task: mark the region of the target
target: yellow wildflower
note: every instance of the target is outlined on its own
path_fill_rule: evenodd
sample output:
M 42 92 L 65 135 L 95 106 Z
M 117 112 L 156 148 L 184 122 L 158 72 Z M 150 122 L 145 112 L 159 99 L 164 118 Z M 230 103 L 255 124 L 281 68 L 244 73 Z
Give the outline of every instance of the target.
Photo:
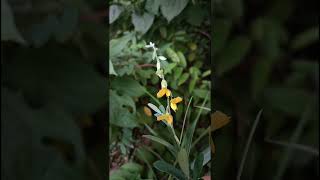
M 167 98 L 168 97 L 171 95 L 171 91 L 170 90 L 166 88 L 162 88 L 162 90 L 161 88 L 157 94 L 157 97 L 160 98 L 164 96 L 166 93 Z
M 144 112 L 147 116 L 151 117 L 152 116 L 152 112 L 151 111 L 148 107 L 144 106 Z
M 161 115 L 157 117 L 157 121 L 161 121 L 159 120 L 165 121 L 169 124 L 172 125 L 173 121 L 173 118 L 171 114 L 166 113 L 166 114 Z
M 171 108 L 175 111 L 179 108 L 177 108 L 177 103 L 181 102 L 182 100 L 182 98 L 181 97 L 177 97 L 175 98 L 170 100 L 170 104 Z

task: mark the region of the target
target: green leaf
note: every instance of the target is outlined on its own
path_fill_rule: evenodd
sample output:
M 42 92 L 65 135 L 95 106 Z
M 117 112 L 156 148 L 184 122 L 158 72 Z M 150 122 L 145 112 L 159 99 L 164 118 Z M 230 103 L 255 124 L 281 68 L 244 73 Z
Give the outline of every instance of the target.
M 145 9 L 149 12 L 155 14 L 153 15 L 158 15 L 160 5 L 161 1 L 157 0 L 150 0 L 146 1 Z
M 137 81 L 129 77 L 123 77 L 119 78 L 115 78 L 115 79 L 111 81 L 111 88 L 117 90 L 119 93 L 129 95 L 127 96 L 134 97 L 139 97 L 145 93 L 144 87 L 140 85 Z
M 212 38 L 212 44 L 214 44 L 215 45 L 214 52 L 215 53 L 219 52 L 222 48 L 223 49 L 226 43 L 231 31 L 232 25 L 232 23 L 229 19 L 229 21 L 224 18 L 217 18 L 214 20 L 215 24 L 213 31 L 213 35 L 212 36 L 216 38 Z
M 181 171 L 176 168 L 172 165 L 167 163 L 168 162 L 162 161 L 156 161 L 153 165 L 154 167 L 160 171 L 167 173 L 171 175 L 180 180 L 187 180 L 187 179 Z
M 154 19 L 154 15 L 146 12 L 142 15 L 140 15 L 135 12 L 132 15 L 132 22 L 134 26 L 135 30 L 136 31 L 141 33 L 144 34 L 147 32 L 153 23 Z
M 167 55 L 173 62 L 179 63 L 180 61 L 179 57 L 175 51 L 169 47 L 168 48 L 167 47 L 165 51 Z
M 293 45 L 291 47 L 296 50 L 299 49 L 301 49 L 307 47 L 307 46 L 316 42 L 319 40 L 319 27 L 313 27 L 297 35 L 293 40 L 291 44 Z
M 109 74 L 112 75 L 116 75 L 117 77 L 117 74 L 114 69 L 113 64 L 111 60 L 109 60 Z
M 179 76 L 180 78 L 183 71 L 183 68 L 181 67 L 176 67 L 174 73 L 174 79 L 175 81 L 178 80 Z
M 178 82 L 178 86 L 179 86 L 186 82 L 186 81 L 189 77 L 191 75 L 187 73 L 183 73 L 183 75 L 179 78 Z
M 123 7 L 118 5 L 111 5 L 109 8 L 109 24 L 111 24 L 118 19 L 120 15 L 123 11 Z
M 305 106 L 309 101 L 311 97 L 311 95 L 307 92 L 301 89 L 293 88 L 278 87 L 276 88 L 270 88 L 266 90 L 265 99 L 265 100 L 269 105 L 275 109 L 279 110 L 286 113 L 290 115 L 297 116 L 301 115 L 302 111 L 303 111 Z
M 161 144 L 165 146 L 171 151 L 175 153 L 177 152 L 174 147 L 173 145 L 172 145 L 168 142 L 158 137 L 157 137 L 150 135 L 144 135 L 142 136 L 151 140 Z
M 182 148 L 181 149 L 178 154 L 177 157 L 178 162 L 180 167 L 186 176 L 189 177 L 189 160 L 188 155 L 186 149 Z
M 196 96 L 200 98 L 204 99 L 209 91 L 210 90 L 200 89 L 194 89 L 193 92 L 194 96 Z
M 188 3 L 188 0 L 162 0 L 161 3 L 161 10 L 162 14 L 167 20 L 169 22 L 175 17 L 181 13 L 184 8 L 185 8 Z
M 133 37 L 133 33 L 130 33 L 126 34 L 119 38 L 115 39 L 111 39 L 109 43 L 109 55 L 110 59 L 111 59 L 116 56 L 120 56 L 119 55 L 124 48 L 125 48 L 128 43 L 132 38 Z
M 153 130 L 149 125 L 145 124 L 145 125 L 150 133 L 154 135 L 154 136 L 158 136 L 158 133 Z
M 204 9 L 207 7 L 204 7 L 198 4 L 195 5 L 191 6 L 189 6 L 186 10 L 187 22 L 191 24 L 192 25 L 196 26 L 200 26 L 204 19 L 208 13 L 208 10 Z
M 204 158 L 202 153 L 199 153 L 195 160 L 194 167 L 193 176 L 193 180 L 198 180 L 199 176 L 200 177 L 203 165 Z
M 7 0 L 1 0 L 1 41 L 7 41 L 9 40 L 17 42 L 21 44 L 26 44 L 26 41 L 25 41 L 20 33 L 17 28 L 14 20 L 14 16 L 12 12 L 11 8 L 8 3 Z
M 259 58 L 257 63 L 255 65 L 252 74 L 253 72 L 252 79 L 252 91 L 253 95 L 255 98 L 262 93 L 262 92 L 267 85 L 271 71 L 272 71 L 272 67 L 274 63 L 274 60 L 272 59 L 263 58 Z
M 178 55 L 180 64 L 184 67 L 188 66 L 187 65 L 187 62 L 184 55 L 181 51 L 178 51 L 177 54 Z
M 243 36 L 239 36 L 228 43 L 228 44 L 222 51 L 219 57 L 218 56 L 217 69 L 217 74 L 220 76 L 227 72 L 231 70 L 238 65 L 239 65 L 244 58 L 247 52 L 249 51 L 250 47 L 250 41 L 247 37 Z

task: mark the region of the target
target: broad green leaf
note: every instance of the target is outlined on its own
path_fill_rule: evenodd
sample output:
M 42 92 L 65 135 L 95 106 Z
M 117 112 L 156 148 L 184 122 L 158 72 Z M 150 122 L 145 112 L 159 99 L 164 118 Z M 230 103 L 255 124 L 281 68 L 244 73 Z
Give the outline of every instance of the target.
M 162 14 L 167 20 L 169 22 L 175 17 L 181 13 L 182 11 L 186 6 L 187 5 L 189 0 L 162 0 L 161 3 L 161 10 Z
M 114 69 L 113 64 L 111 60 L 109 60 L 109 74 L 112 75 L 116 75 L 117 77 L 117 74 Z
M 119 55 L 124 48 L 125 48 L 128 43 L 132 38 L 133 37 L 133 33 L 128 33 L 119 38 L 115 39 L 111 39 L 109 43 L 109 55 L 110 59 L 111 59 L 116 56 L 120 56 Z
M 180 167 L 186 176 L 189 177 L 189 160 L 188 155 L 186 149 L 182 148 L 181 148 L 177 156 L 177 159 Z
M 183 75 L 179 78 L 178 82 L 178 86 L 179 86 L 186 82 L 186 81 L 189 77 L 190 75 L 187 73 L 183 73 Z
M 123 7 L 119 5 L 111 5 L 109 8 L 109 24 L 111 24 L 118 19 L 120 15 L 123 11 Z
M 214 44 L 214 53 L 216 53 L 223 49 L 227 41 L 227 37 L 228 38 L 231 31 L 232 26 L 232 22 L 223 18 L 217 18 L 215 19 L 214 20 L 215 24 L 213 28 L 212 40 L 212 44 Z
M 10 6 L 7 1 L 8 0 L 1 0 L 1 41 L 7 41 L 9 40 L 17 42 L 21 44 L 26 44 L 26 42 L 18 30 L 16 26 L 13 13 Z
M 158 15 L 160 5 L 161 1 L 157 0 L 147 0 L 146 2 L 145 9 L 149 12 L 155 14 L 153 15 Z
M 313 27 L 299 34 L 294 38 L 292 42 L 292 46 L 290 46 L 294 49 L 301 49 L 307 47 L 307 46 L 316 42 L 319 41 L 319 27 Z
M 131 173 L 140 172 L 144 169 L 143 168 L 142 166 L 138 164 L 133 162 L 128 162 L 130 163 L 127 163 L 122 166 L 121 165 L 121 169 L 131 172 Z
M 186 10 L 187 22 L 191 24 L 192 25 L 196 26 L 200 26 L 204 19 L 209 13 L 208 14 L 209 9 L 205 9 L 208 7 L 204 7 L 198 4 L 191 6 L 189 6 Z
M 203 165 L 204 158 L 202 153 L 199 153 L 195 160 L 193 174 L 193 180 L 198 180 L 199 176 L 200 177 Z
M 111 81 L 111 88 L 117 90 L 119 93 L 129 95 L 127 96 L 134 97 L 139 97 L 145 93 L 144 87 L 140 85 L 137 81 L 129 77 L 123 77 L 119 78 L 115 78 L 115 79 Z
M 173 145 L 172 145 L 168 142 L 158 137 L 153 136 L 149 135 L 144 135 L 142 136 L 151 140 L 161 144 L 165 146 L 170 150 L 173 152 L 177 152 L 176 151 Z
M 140 15 L 135 12 L 132 15 L 132 22 L 134 26 L 135 30 L 136 31 L 141 33 L 144 34 L 147 32 L 153 23 L 154 19 L 154 15 L 146 12 L 142 15 Z
M 168 162 L 162 161 L 156 161 L 153 165 L 154 167 L 160 171 L 167 173 L 171 175 L 180 180 L 187 180 L 187 179 L 181 171 L 173 166 L 173 165 L 166 163 Z
M 220 76 L 227 72 L 231 70 L 235 67 L 240 64 L 249 50 L 250 48 L 250 41 L 247 37 L 243 36 L 239 36 L 232 40 L 222 51 L 219 57 L 216 58 L 218 58 L 216 71 L 219 76 Z

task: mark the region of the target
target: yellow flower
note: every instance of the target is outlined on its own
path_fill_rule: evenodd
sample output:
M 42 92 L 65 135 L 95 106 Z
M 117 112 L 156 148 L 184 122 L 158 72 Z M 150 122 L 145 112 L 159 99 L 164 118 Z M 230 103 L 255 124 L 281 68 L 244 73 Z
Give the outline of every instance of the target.
M 177 97 L 175 98 L 170 100 L 170 104 L 171 108 L 175 111 L 179 108 L 177 108 L 177 103 L 181 102 L 182 100 L 182 98 L 181 97 Z
M 168 97 L 171 95 L 171 91 L 170 90 L 166 88 L 164 88 L 160 89 L 161 90 L 157 93 L 157 97 L 160 98 L 164 96 L 166 93 L 167 98 Z
M 151 111 L 148 107 L 144 106 L 144 112 L 147 116 L 151 117 L 152 116 L 152 112 Z
M 167 113 L 162 115 L 161 115 L 157 117 L 157 121 L 163 120 L 167 122 L 168 124 L 172 125 L 173 119 L 172 115 Z

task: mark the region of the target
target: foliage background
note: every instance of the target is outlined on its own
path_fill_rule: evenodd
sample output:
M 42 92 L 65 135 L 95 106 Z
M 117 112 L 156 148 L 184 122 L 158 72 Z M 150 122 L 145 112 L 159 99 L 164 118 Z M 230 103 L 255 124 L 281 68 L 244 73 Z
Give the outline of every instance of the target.
M 319 175 L 319 70 L 318 58 L 319 32 L 317 9 L 318 2 L 314 1 L 304 1 L 282 0 L 262 1 L 248 0 L 244 1 L 232 0 L 219 1 L 215 0 L 213 4 L 213 29 L 212 40 L 214 56 L 213 86 L 214 96 L 212 101 L 215 108 L 222 111 L 231 116 L 231 123 L 213 134 L 216 150 L 211 163 L 213 168 L 213 179 L 235 179 L 240 166 L 240 161 L 243 157 L 245 144 L 248 139 L 249 133 L 259 110 L 263 109 L 262 117 L 256 129 L 244 166 L 241 179 L 317 179 Z M 294 143 L 308 147 L 309 149 L 302 151 L 295 148 L 291 151 L 287 147 L 294 147 L 283 143 Z

